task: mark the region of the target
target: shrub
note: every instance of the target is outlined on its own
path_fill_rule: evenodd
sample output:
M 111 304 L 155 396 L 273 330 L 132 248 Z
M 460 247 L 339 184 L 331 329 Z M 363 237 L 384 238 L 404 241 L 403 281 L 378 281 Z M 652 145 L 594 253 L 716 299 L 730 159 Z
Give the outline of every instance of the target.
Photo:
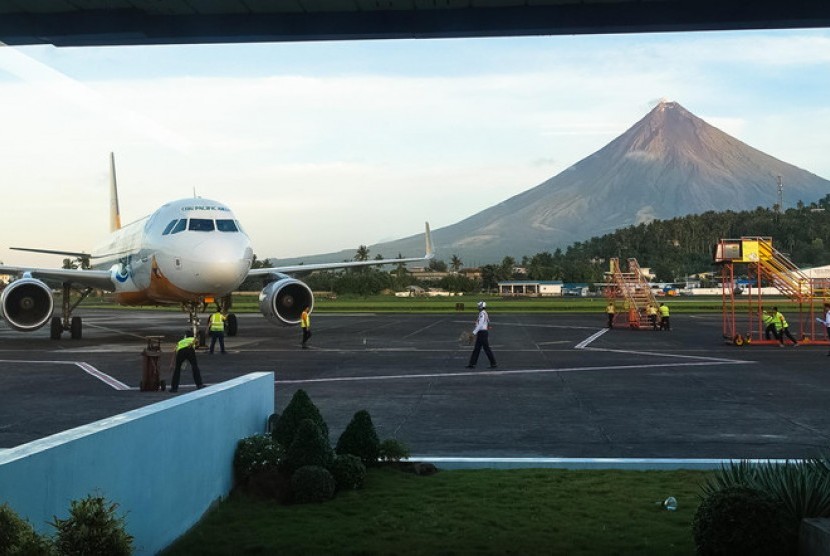
M 291 477 L 291 487 L 294 501 L 297 503 L 322 502 L 333 498 L 335 491 L 335 480 L 331 473 L 325 468 L 318 466 L 311 465 L 299 468 Z
M 233 466 L 237 484 L 243 484 L 255 473 L 270 468 L 276 468 L 281 465 L 286 452 L 270 435 L 254 435 L 243 439 L 238 442 L 234 456 Z
M 810 517 L 830 517 L 830 475 L 827 458 L 823 458 L 798 461 L 752 463 L 744 460 L 723 465 L 702 488 L 703 496 L 729 487 L 736 486 L 748 487 L 763 492 L 777 500 L 785 511 L 787 518 L 787 535 L 796 537 L 802 519 Z
M 400 462 L 400 460 L 410 458 L 410 451 L 404 443 L 396 439 L 387 439 L 380 443 L 379 452 L 379 457 L 382 462 Z
M 367 474 L 366 468 L 359 457 L 349 454 L 336 455 L 330 471 L 335 479 L 337 490 L 353 490 L 362 488 Z
M 286 448 L 291 445 L 302 421 L 306 419 L 310 419 L 316 423 L 327 442 L 329 438 L 329 430 L 317 407 L 313 403 L 304 390 L 301 389 L 296 391 L 288 405 L 279 417 L 274 425 L 272 433 L 275 440 L 281 445 Z
M 331 447 L 327 439 L 323 437 L 322 433 L 316 423 L 309 418 L 300 423 L 294 440 L 286 451 L 284 466 L 290 473 L 304 466 L 317 466 L 329 468 L 333 460 L 333 455 Z
M 0 507 L 0 556 L 46 556 L 52 553 L 49 540 L 37 534 L 29 522 L 19 517 L 5 502 Z
M 704 499 L 695 513 L 692 524 L 694 541 L 699 556 L 779 556 L 793 553 L 794 544 L 791 537 L 782 533 L 786 528 L 786 516 L 780 503 L 772 497 L 758 490 L 739 486 L 732 486 L 716 491 Z
M 338 454 L 350 454 L 359 457 L 366 466 L 376 465 L 379 455 L 380 442 L 368 411 L 362 410 L 356 413 L 341 435 L 334 450 Z
M 68 519 L 63 520 L 55 517 L 51 525 L 56 528 L 55 544 L 58 554 L 70 556 L 92 554 L 105 554 L 109 556 L 131 555 L 133 537 L 125 532 L 125 517 L 116 517 L 115 512 L 118 504 L 108 504 L 103 497 L 89 495 L 85 499 L 72 501 Z
M 291 496 L 290 480 L 287 475 L 277 468 L 266 468 L 254 472 L 249 478 L 244 487 L 246 493 L 257 497 L 275 500 L 281 503 L 289 503 Z

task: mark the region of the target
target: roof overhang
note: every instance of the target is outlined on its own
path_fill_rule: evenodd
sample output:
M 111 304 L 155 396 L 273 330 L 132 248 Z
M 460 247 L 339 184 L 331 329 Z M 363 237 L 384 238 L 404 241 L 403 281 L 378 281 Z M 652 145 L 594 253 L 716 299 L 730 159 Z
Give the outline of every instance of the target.
M 423 38 L 436 38 L 653 32 L 830 27 L 830 2 L 823 0 L 161 0 L 22 0 L 0 3 L 0 41 L 10 45 L 49 44 L 60 46 L 125 45 Z

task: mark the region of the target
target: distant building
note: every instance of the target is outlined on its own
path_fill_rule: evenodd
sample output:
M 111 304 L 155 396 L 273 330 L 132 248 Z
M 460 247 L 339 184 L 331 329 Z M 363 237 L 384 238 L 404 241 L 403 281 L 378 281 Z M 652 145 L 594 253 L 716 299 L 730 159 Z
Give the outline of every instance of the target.
M 499 294 L 503 296 L 531 296 L 535 297 L 544 296 L 561 296 L 563 283 L 560 281 L 536 281 L 525 280 L 521 281 L 507 281 L 498 283 Z

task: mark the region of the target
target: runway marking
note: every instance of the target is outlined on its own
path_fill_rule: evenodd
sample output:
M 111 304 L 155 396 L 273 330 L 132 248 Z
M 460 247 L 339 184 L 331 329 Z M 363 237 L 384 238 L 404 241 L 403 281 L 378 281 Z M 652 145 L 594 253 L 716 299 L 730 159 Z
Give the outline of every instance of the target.
M 90 364 L 83 362 L 59 361 L 51 361 L 45 360 L 37 361 L 15 360 L 0 360 L 0 363 L 29 364 L 45 364 L 68 365 L 73 365 L 78 367 L 91 376 L 103 382 L 109 386 L 119 391 L 130 390 L 130 387 L 124 383 L 96 369 Z
M 100 380 L 106 384 L 117 390 L 130 390 L 131 388 L 124 383 L 96 369 L 90 364 L 82 362 L 78 362 L 74 363 L 88 374 Z
M 575 349 L 583 349 L 595 340 L 605 334 L 610 328 L 603 328 L 594 334 L 590 336 L 575 346 Z
M 581 326 L 542 324 L 529 324 L 506 322 L 496 322 L 493 327 L 495 328 L 503 326 L 513 326 L 531 328 L 547 328 L 571 330 L 592 330 L 596 328 L 592 326 Z M 472 320 L 466 320 L 462 321 L 460 320 L 452 321 L 455 323 L 474 324 L 474 319 Z
M 406 339 L 418 334 L 426 330 L 444 322 L 443 320 L 438 320 L 438 321 L 423 327 L 422 328 L 411 333 L 403 337 L 402 339 Z
M 470 371 L 463 371 L 443 373 L 427 373 L 396 375 L 376 375 L 299 379 L 275 380 L 275 384 L 294 384 L 336 382 L 378 381 L 383 380 L 417 379 L 430 378 L 446 378 L 476 376 L 488 377 L 493 376 L 504 376 L 524 374 L 543 374 L 568 372 L 612 370 L 640 370 L 648 368 L 710 366 L 713 361 L 698 361 L 696 362 L 674 363 L 660 363 L 641 365 L 620 365 L 581 367 L 573 367 L 542 369 L 494 370 Z M 747 361 L 735 361 L 725 360 L 720 363 L 733 365 L 754 363 Z

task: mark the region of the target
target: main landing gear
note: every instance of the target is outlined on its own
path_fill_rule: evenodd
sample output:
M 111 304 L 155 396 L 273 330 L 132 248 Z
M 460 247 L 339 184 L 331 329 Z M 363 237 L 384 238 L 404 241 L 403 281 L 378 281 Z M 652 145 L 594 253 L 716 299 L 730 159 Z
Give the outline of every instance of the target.
M 93 291 L 93 288 L 86 288 L 82 290 L 73 290 L 80 294 L 77 300 L 72 304 L 70 296 L 73 289 L 70 282 L 64 282 L 63 284 L 61 317 L 53 316 L 50 323 L 50 338 L 54 340 L 60 339 L 63 331 L 69 331 L 72 339 L 82 339 L 82 322 L 81 317 L 71 315 L 72 311 Z
M 202 302 L 188 302 L 182 304 L 182 310 L 188 314 L 188 325 L 190 330 L 200 346 L 206 345 L 206 330 L 200 326 L 200 322 L 199 313 L 208 311 L 208 303 Z M 227 336 L 236 336 L 238 332 L 238 321 L 237 316 L 233 313 L 229 312 L 232 304 L 230 294 L 216 301 L 216 306 L 222 313 L 226 315 L 225 328 L 225 332 Z

